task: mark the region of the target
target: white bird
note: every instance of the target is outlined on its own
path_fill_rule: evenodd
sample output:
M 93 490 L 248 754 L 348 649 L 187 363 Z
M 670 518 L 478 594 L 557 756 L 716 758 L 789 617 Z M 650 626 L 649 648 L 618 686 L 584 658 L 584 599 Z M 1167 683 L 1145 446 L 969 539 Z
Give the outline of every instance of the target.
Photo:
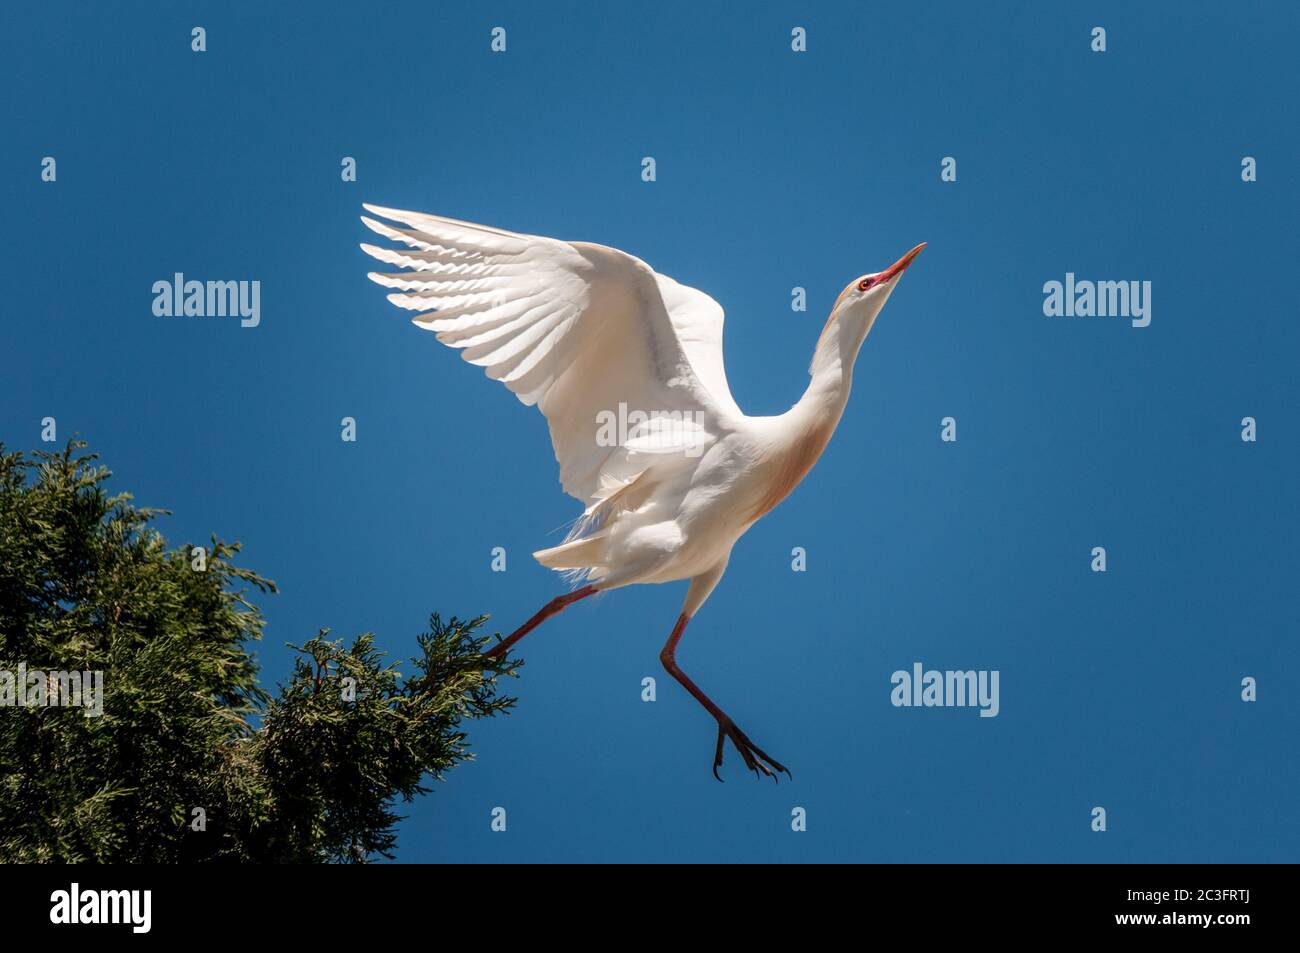
M 797 486 L 823 453 L 849 398 L 854 362 L 873 323 L 923 243 L 883 271 L 858 277 L 840 292 L 814 350 L 807 389 L 791 410 L 776 416 L 746 416 L 728 390 L 722 351 L 723 309 L 709 295 L 657 273 L 636 257 L 606 246 L 526 235 L 420 213 L 364 205 L 366 210 L 407 227 L 397 227 L 361 216 L 368 228 L 403 247 L 360 246 L 372 257 L 407 270 L 368 277 L 395 292 L 387 296 L 394 305 L 419 313 L 412 320 L 513 391 L 524 405 L 537 405 L 547 420 L 563 488 L 586 507 L 563 544 L 533 553 L 541 565 L 566 572 L 586 584 L 551 601 L 488 654 L 501 654 L 547 618 L 588 595 L 637 583 L 690 582 L 680 614 L 660 656 L 664 668 L 716 719 L 718 730 L 713 769 L 717 779 L 728 737 L 752 772 L 773 777 L 787 769 L 756 746 L 678 666 L 674 654 L 686 626 L 722 578 L 734 543 Z

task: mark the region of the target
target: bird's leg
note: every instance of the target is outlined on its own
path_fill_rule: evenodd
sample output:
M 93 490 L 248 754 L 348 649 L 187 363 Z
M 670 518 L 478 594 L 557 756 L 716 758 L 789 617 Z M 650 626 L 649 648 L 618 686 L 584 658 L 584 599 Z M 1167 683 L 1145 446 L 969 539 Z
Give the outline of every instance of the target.
M 675 650 L 691 617 L 683 613 L 679 618 L 669 638 L 660 654 L 660 660 L 664 667 L 717 721 L 718 732 L 713 772 L 716 779 L 722 781 L 718 771 L 722 764 L 725 738 L 730 738 L 749 769 L 755 772 L 756 776 L 768 776 L 776 780 L 779 771 L 791 776 L 789 770 L 756 746 L 712 700 L 680 669 L 675 660 Z
M 487 657 L 496 657 L 505 653 L 509 648 L 548 618 L 562 611 L 569 605 L 598 591 L 594 585 L 589 585 L 579 589 L 557 597 L 549 602 L 522 626 L 489 651 L 483 654 Z

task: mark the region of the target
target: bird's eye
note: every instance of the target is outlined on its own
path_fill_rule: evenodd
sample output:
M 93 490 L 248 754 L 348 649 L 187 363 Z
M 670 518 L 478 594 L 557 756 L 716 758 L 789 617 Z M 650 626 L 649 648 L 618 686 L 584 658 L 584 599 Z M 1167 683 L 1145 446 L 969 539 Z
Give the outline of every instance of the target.
M 873 283 L 873 279 L 865 278 L 858 283 L 858 289 L 863 292 L 867 291 Z

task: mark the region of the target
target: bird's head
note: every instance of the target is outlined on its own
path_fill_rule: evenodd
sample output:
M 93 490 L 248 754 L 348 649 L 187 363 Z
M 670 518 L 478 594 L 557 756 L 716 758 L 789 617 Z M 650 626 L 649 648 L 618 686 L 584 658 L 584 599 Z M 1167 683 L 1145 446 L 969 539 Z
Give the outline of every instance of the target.
M 908 252 L 892 265 L 881 272 L 863 275 L 851 282 L 836 299 L 818 342 L 809 371 L 835 366 L 851 368 L 865 339 L 877 317 L 896 286 L 902 274 L 926 245 L 922 242 Z
M 838 322 L 843 322 L 848 330 L 861 330 L 864 337 L 896 286 L 900 277 L 920 252 L 926 247 L 926 243 L 921 243 L 908 252 L 892 265 L 880 272 L 860 276 L 843 289 L 834 305 L 827 325 L 827 331 Z

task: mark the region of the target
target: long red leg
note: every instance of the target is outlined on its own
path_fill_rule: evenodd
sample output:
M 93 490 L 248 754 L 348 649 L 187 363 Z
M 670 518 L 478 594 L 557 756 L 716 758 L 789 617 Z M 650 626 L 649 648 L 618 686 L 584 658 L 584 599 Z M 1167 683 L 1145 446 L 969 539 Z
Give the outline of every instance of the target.
M 715 778 L 722 780 L 717 770 L 722 766 L 724 740 L 729 737 L 743 758 L 747 767 L 758 775 L 771 776 L 775 781 L 777 772 L 783 772 L 790 776 L 790 771 L 756 746 L 734 723 L 729 716 L 712 701 L 678 666 L 675 659 L 675 652 L 690 618 L 684 612 L 677 621 L 660 655 L 662 665 L 718 722 L 718 733 L 713 770 Z
M 559 613 L 569 605 L 598 591 L 593 584 L 557 597 L 549 602 L 522 626 L 492 649 L 484 654 L 488 657 L 494 657 L 504 654 L 509 648 L 548 618 Z

